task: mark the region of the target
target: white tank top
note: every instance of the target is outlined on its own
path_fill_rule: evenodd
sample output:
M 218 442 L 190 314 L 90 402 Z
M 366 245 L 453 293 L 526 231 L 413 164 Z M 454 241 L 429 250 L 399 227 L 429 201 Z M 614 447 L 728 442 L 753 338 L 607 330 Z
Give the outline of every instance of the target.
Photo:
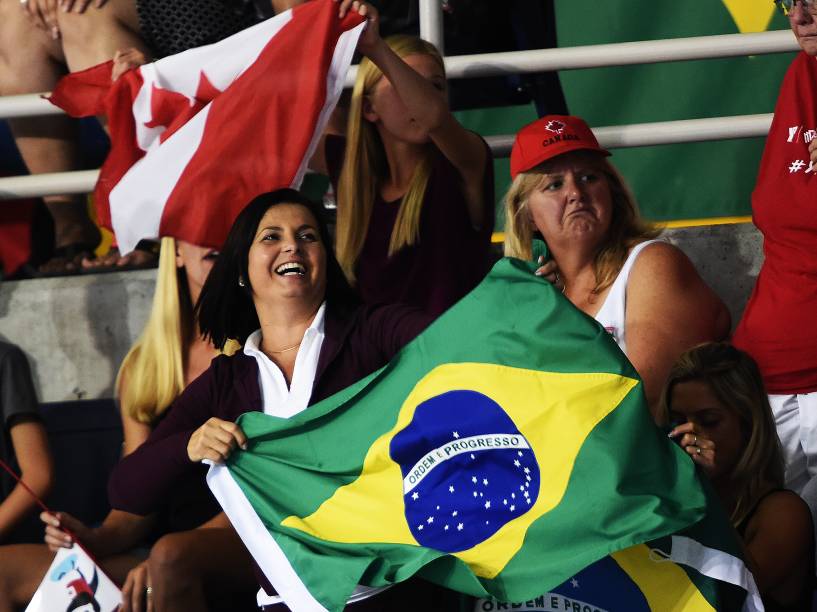
M 627 354 L 625 331 L 626 301 L 626 290 L 631 269 L 640 252 L 647 246 L 661 240 L 649 240 L 639 244 L 632 248 L 619 273 L 612 285 L 602 306 L 594 317 L 612 336 L 622 351 Z

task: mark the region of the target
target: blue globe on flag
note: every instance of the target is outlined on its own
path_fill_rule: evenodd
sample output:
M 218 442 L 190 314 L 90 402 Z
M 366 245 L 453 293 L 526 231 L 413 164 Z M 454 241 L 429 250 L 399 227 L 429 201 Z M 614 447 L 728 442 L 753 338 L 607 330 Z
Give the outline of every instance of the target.
M 528 442 L 499 404 L 486 395 L 471 390 L 452 390 L 431 398 L 418 405 L 411 423 L 392 438 L 390 449 L 391 458 L 400 465 L 403 476 L 403 493 L 406 519 L 412 534 L 420 545 L 451 553 L 467 550 L 486 540 L 507 523 L 527 512 L 537 499 L 540 483 L 540 473 L 536 458 Z

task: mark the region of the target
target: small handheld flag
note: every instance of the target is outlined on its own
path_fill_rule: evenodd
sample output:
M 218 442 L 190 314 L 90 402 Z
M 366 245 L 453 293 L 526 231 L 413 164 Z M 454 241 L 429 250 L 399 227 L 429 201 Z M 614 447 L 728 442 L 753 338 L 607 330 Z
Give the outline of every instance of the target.
M 25 612 L 67 612 L 73 610 L 93 610 L 97 612 L 115 612 L 122 603 L 122 596 L 120 591 L 81 547 L 75 544 L 71 548 L 60 549 L 57 553 L 40 585 L 34 595 Z

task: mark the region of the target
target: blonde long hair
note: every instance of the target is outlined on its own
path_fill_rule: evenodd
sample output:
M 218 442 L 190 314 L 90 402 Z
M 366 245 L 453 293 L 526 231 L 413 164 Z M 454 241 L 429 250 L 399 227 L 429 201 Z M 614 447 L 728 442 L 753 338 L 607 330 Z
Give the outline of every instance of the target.
M 613 283 L 633 246 L 660 234 L 660 229 L 652 228 L 641 219 L 634 196 L 619 172 L 602 155 L 587 153 L 597 158 L 598 167 L 606 177 L 611 190 L 613 209 L 611 224 L 605 239 L 594 259 L 595 282 L 593 294 L 599 294 Z M 504 247 L 504 255 L 529 260 L 532 256 L 533 225 L 528 210 L 528 200 L 530 195 L 542 182 L 549 161 L 529 171 L 520 173 L 514 179 L 504 199 L 506 219 Z
M 196 334 L 195 322 L 184 269 L 176 266 L 176 244 L 173 238 L 162 238 L 156 284 L 150 315 L 142 334 L 124 358 L 115 381 L 115 387 L 123 413 L 142 423 L 151 424 L 156 420 L 185 388 L 185 358 L 186 348 Z M 234 353 L 238 345 L 230 344 L 223 351 L 228 354 Z
M 659 417 L 664 424 L 670 421 L 672 391 L 676 384 L 691 381 L 700 381 L 706 384 L 723 406 L 736 413 L 741 424 L 741 434 L 745 443 L 743 452 L 732 471 L 730 478 L 740 493 L 730 519 L 736 527 L 742 522 L 767 492 L 784 487 L 784 463 L 772 413 L 757 364 L 748 354 L 725 342 L 700 344 L 680 356 L 670 371 L 659 405 Z
M 372 61 L 365 57 L 360 64 L 351 98 L 346 135 L 345 157 L 338 183 L 338 204 L 336 238 L 337 258 L 348 280 L 354 284 L 356 263 L 364 244 L 380 179 L 388 174 L 385 152 L 375 125 L 363 118 L 363 107 L 366 96 L 370 95 L 383 73 Z M 406 246 L 415 244 L 418 240 L 420 215 L 436 149 L 432 143 L 427 148 L 428 153 L 415 170 L 407 191 L 402 200 L 391 236 L 389 247 L 389 256 Z M 444 65 L 438 51 L 432 44 L 412 36 L 398 35 L 386 38 L 386 43 L 401 58 L 411 55 L 427 55 L 434 58 L 444 73 Z

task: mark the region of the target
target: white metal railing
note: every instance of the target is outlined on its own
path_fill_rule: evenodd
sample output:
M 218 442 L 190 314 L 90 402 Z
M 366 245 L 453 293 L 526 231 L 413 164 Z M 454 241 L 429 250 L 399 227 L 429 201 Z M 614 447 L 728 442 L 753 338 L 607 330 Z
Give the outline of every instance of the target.
M 776 53 L 798 50 L 797 42 L 789 30 L 748 34 L 735 34 L 583 46 L 578 47 L 445 57 L 448 78 L 468 78 L 598 67 L 718 58 Z M 602 145 L 609 148 L 630 147 L 763 136 L 767 133 L 771 122 L 771 114 L 765 114 L 602 127 L 593 129 Z M 91 192 L 96 181 L 98 170 L 0 178 L 0 200 L 27 197 Z M 0 119 L 62 114 L 62 111 L 37 94 L 0 97 Z M 421 36 L 442 48 L 442 16 L 440 0 L 419 0 Z M 509 155 L 514 135 L 487 137 L 494 154 L 499 157 Z M 352 67 L 347 77 L 347 86 L 353 82 L 357 67 Z
M 443 15 L 442 4 L 448 0 L 419 0 L 419 22 L 420 36 L 425 40 L 430 42 L 435 45 L 441 54 L 444 54 Z
M 657 41 L 644 41 L 550 49 L 445 57 L 448 78 L 468 78 L 598 67 L 641 64 L 766 54 L 793 51 L 799 48 L 790 30 L 747 34 L 734 34 L 672 39 Z M 0 97 L 0 119 L 59 114 L 63 112 L 37 94 Z M 352 85 L 357 68 L 353 66 L 347 78 L 347 85 Z
M 763 136 L 768 132 L 773 114 L 760 114 L 743 116 L 635 124 L 620 126 L 601 127 L 593 129 L 601 145 L 607 148 L 622 148 L 686 142 L 706 141 Z M 98 176 L 98 170 L 0 178 L 0 199 L 64 194 L 85 193 L 92 191 Z M 486 137 L 495 157 L 508 157 L 513 143 L 513 135 Z

